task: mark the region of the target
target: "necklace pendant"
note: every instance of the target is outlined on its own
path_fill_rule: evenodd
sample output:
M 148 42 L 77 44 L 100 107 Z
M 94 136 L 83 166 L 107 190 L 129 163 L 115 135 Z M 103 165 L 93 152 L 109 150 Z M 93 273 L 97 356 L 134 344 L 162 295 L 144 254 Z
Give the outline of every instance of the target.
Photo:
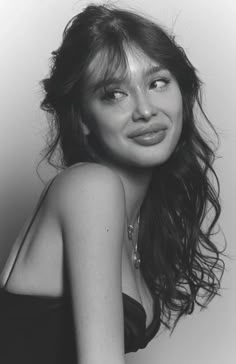
M 133 254 L 133 263 L 135 268 L 138 269 L 140 268 L 141 258 L 140 260 L 140 255 L 138 251 L 134 251 Z
M 133 248 L 132 258 L 132 262 L 135 268 L 135 269 L 139 269 L 140 267 L 141 260 L 139 251 L 138 250 L 138 230 L 135 232 L 135 229 L 133 225 L 128 225 L 127 228 L 128 235 L 128 239 L 132 242 Z M 138 225 L 138 229 L 139 228 L 139 216 L 137 221 Z M 135 237 L 134 238 L 134 233 L 135 233 Z M 135 242 L 136 239 L 136 244 Z
M 128 225 L 128 239 L 131 240 L 133 239 L 134 227 L 132 225 Z

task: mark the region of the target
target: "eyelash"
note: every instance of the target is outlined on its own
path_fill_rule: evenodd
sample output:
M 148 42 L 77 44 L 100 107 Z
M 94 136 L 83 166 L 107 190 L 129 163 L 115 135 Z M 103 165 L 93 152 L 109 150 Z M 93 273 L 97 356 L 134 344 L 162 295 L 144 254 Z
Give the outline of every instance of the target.
M 102 96 L 102 100 L 104 100 L 110 102 L 115 102 L 121 98 L 125 95 L 126 95 L 126 93 L 120 90 L 110 90 L 112 91 L 105 90 L 103 95 Z M 120 94 L 121 96 L 122 97 L 114 97 L 115 94 Z
M 115 102 L 122 98 L 122 96 L 128 95 L 126 93 L 120 90 L 104 90 L 104 92 L 102 96 L 102 100 L 109 102 Z M 161 90 L 165 88 L 170 82 L 170 79 L 163 77 L 161 78 L 159 78 L 151 82 L 150 87 L 150 89 L 156 89 Z M 164 84 L 159 87 L 151 87 L 154 85 L 159 82 L 163 83 Z M 116 97 L 113 95 L 118 94 L 122 95 L 120 97 Z
M 170 79 L 163 77 L 161 78 L 159 78 L 155 80 L 152 82 L 151 81 L 150 87 L 151 88 L 152 88 L 151 86 L 157 84 L 155 83 L 159 82 L 163 83 L 163 85 L 157 88 L 160 90 L 161 90 L 167 86 L 170 82 Z

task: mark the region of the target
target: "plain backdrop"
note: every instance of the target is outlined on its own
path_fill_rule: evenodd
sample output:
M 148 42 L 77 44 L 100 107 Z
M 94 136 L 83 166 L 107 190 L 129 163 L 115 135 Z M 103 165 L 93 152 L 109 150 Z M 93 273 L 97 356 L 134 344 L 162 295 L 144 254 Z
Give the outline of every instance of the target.
M 220 138 L 220 145 L 216 167 L 221 183 L 222 218 L 221 225 L 228 242 L 227 252 L 231 259 L 226 259 L 226 270 L 223 282 L 222 296 L 214 300 L 207 310 L 200 313 L 196 311 L 193 315 L 183 319 L 171 337 L 163 330 L 145 349 L 135 354 L 127 355 L 127 364 L 223 364 L 234 364 L 236 359 L 236 318 L 235 314 L 236 300 L 235 276 L 236 240 L 235 226 L 236 178 L 235 160 L 236 150 L 236 98 L 236 47 L 235 43 L 236 29 L 236 2 L 232 0 L 140 0 L 138 1 L 115 1 L 117 5 L 136 9 L 153 17 L 176 35 L 176 39 L 185 49 L 192 62 L 196 67 L 204 84 L 204 104 L 206 112 L 218 131 Z M 47 74 L 50 54 L 59 45 L 63 28 L 71 17 L 89 2 L 85 1 L 65 0 L 0 0 L 0 131 L 0 229 L 1 235 L 0 268 L 20 227 L 36 202 L 43 185 L 36 173 L 36 167 L 40 159 L 40 153 L 45 145 L 47 130 L 47 119 L 38 106 L 42 97 L 39 82 Z M 54 173 L 53 168 L 48 168 L 44 162 L 39 169 L 42 178 L 48 180 Z

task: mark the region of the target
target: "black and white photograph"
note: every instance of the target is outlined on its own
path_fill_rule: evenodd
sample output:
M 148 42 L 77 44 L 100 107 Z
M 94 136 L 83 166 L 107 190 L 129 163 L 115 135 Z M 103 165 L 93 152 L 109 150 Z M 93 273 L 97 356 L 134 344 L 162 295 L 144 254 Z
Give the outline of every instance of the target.
M 114 1 L 64 0 L 0 0 L 0 167 L 0 364 L 234 364 L 236 356 L 236 287 L 236 231 L 235 227 L 236 183 L 236 121 L 235 116 L 236 80 L 236 3 L 232 0 L 219 1 L 203 0 L 118 0 Z

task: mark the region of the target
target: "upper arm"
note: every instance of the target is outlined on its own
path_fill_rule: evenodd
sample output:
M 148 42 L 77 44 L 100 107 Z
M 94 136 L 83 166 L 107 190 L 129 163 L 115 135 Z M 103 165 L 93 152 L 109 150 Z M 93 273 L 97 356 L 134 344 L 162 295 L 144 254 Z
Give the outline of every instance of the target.
M 107 363 L 122 363 L 124 350 L 123 310 L 121 288 L 121 259 L 124 230 L 125 210 L 125 203 L 123 187 L 119 178 L 112 172 L 106 168 L 94 166 L 85 166 L 70 172 L 71 176 L 65 176 L 58 187 L 61 191 L 58 203 L 59 218 L 61 224 L 67 264 L 71 286 L 74 317 L 79 355 L 80 364 Z

